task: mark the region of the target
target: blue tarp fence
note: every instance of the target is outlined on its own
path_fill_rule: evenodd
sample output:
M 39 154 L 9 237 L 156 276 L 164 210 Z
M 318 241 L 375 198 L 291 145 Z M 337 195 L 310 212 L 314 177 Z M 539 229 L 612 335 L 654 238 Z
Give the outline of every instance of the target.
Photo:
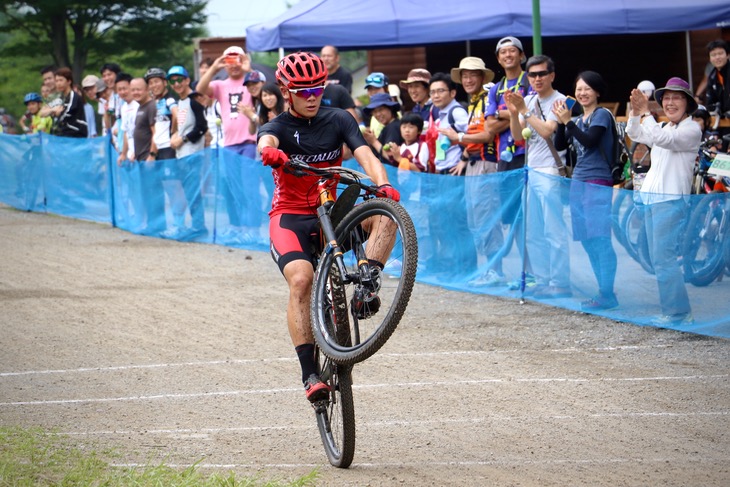
M 724 233 L 728 235 L 729 194 L 686 196 L 669 204 L 675 209 L 668 224 L 656 226 L 658 205 L 646 205 L 633 191 L 594 186 L 526 169 L 477 177 L 456 177 L 416 173 L 388 167 L 390 181 L 401 190 L 402 202 L 413 218 L 419 241 L 418 281 L 456 290 L 529 300 L 578 311 L 583 301 L 598 294 L 600 280 L 604 287 L 612 281 L 620 305 L 595 314 L 647 326 L 656 316 L 667 312 L 678 299 L 664 292 L 664 309 L 651 259 L 662 250 L 679 255 L 691 226 L 691 215 L 705 209 L 705 214 L 718 216 L 695 241 L 695 259 L 701 261 L 703 252 L 717 251 L 702 242 L 722 230 L 720 214 L 725 214 Z M 209 149 L 183 159 L 117 165 L 117 154 L 108 138 L 73 139 L 44 135 L 21 136 L 1 134 L 0 139 L 0 201 L 21 210 L 50 213 L 113 225 L 130 232 L 151 236 L 224 245 L 263 251 L 268 251 L 268 213 L 273 187 L 271 171 L 258 162 L 222 149 Z M 705 285 L 685 284 L 695 321 L 691 326 L 665 326 L 694 333 L 730 338 L 730 269 L 726 267 L 718 277 Z M 570 288 L 571 296 L 545 297 L 534 294 L 533 275 L 537 282 Z M 661 272 L 659 279 L 665 290 L 672 273 Z M 647 233 L 650 212 L 658 231 Z M 491 270 L 497 273 L 497 279 L 479 279 Z

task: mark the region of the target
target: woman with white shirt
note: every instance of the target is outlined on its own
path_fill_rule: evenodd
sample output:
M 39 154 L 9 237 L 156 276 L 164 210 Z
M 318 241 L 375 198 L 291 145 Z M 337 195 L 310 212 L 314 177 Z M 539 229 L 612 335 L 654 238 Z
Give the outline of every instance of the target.
M 633 141 L 651 146 L 651 167 L 640 190 L 641 201 L 646 205 L 645 220 L 650 253 L 658 284 L 662 315 L 653 320 L 652 324 L 659 326 L 679 326 L 690 325 L 694 322 L 682 271 L 678 263 L 677 244 L 686 210 L 686 195 L 690 194 L 694 165 L 702 137 L 701 129 L 691 116 L 698 106 L 687 82 L 680 78 L 674 77 L 667 82 L 666 86 L 655 91 L 655 100 L 660 103 L 669 122 L 660 124 L 649 114 L 649 97 L 637 89 L 631 91 L 629 120 L 626 132 Z

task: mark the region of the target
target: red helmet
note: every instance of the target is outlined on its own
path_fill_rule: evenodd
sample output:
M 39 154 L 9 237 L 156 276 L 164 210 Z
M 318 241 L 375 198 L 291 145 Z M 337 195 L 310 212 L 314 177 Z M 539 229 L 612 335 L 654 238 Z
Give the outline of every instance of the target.
M 279 83 L 286 87 L 291 89 L 315 87 L 324 85 L 327 78 L 327 69 L 321 58 L 310 52 L 298 52 L 286 56 L 279 61 L 277 65 L 276 77 Z

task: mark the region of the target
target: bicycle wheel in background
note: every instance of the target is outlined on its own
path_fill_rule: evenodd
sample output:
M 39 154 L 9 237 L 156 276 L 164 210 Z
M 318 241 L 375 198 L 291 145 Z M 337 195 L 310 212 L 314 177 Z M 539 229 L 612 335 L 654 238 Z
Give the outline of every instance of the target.
M 625 235 L 624 242 L 627 252 L 635 261 L 639 263 L 646 272 L 650 274 L 654 274 L 653 267 L 649 256 L 648 243 L 644 221 L 644 207 L 633 204 L 623 215 L 621 226 Z
M 634 204 L 632 199 L 633 195 L 632 191 L 618 189 L 616 192 L 616 196 L 613 202 L 612 207 L 611 224 L 614 236 L 619 243 L 625 248 L 627 247 L 626 239 L 626 235 L 621 225 L 624 215 Z
M 311 316 L 314 337 L 322 352 L 336 363 L 343 365 L 351 365 L 366 359 L 379 350 L 392 334 L 400 321 L 407 306 L 415 280 L 418 253 L 415 229 L 409 215 L 401 205 L 388 199 L 376 198 L 367 201 L 355 207 L 344 217 L 335 230 L 338 243 L 342 248 L 347 277 L 342 279 L 334 272 L 337 268 L 333 252 L 322 255 L 315 274 L 311 302 Z M 382 271 L 376 266 L 370 265 L 371 276 L 364 276 L 359 264 L 363 261 L 357 257 L 378 255 L 392 245 L 392 249 Z M 336 336 L 329 324 L 334 322 L 337 336 L 344 332 L 351 342 L 347 343 Z M 363 232 L 363 224 L 372 228 L 370 235 Z M 376 234 L 380 237 L 377 241 L 370 237 Z
M 723 195 L 717 194 L 707 194 L 692 212 L 684 239 L 682 249 L 685 280 L 696 286 L 707 286 L 717 278 L 723 271 L 725 264 L 723 253 L 723 225 L 727 225 L 726 221 L 728 217 Z
M 334 466 L 340 468 L 348 468 L 351 464 L 354 456 L 356 435 L 354 409 L 354 402 L 352 392 L 352 368 L 348 366 L 339 366 L 331 361 L 317 348 L 315 353 L 320 376 L 323 382 L 327 383 L 330 388 L 329 399 L 314 403 L 315 414 L 322 442 L 329 461 Z

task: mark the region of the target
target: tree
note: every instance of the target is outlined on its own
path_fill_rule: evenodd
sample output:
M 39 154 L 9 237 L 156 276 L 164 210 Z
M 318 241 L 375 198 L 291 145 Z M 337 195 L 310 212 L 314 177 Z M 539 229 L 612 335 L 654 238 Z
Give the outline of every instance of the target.
M 24 55 L 30 52 L 47 52 L 56 66 L 68 66 L 72 68 L 75 80 L 79 81 L 86 66 L 90 61 L 99 63 L 112 59 L 118 60 L 123 57 L 127 66 L 140 67 L 157 64 L 167 66 L 174 62 L 183 62 L 190 59 L 182 56 L 183 51 L 191 51 L 193 38 L 204 35 L 206 0 L 124 0 L 118 1 L 62 0 L 9 1 L 0 0 L 0 13 L 3 17 L 0 32 L 16 33 L 25 32 L 26 36 L 13 36 L 14 41 L 0 48 L 2 56 Z

